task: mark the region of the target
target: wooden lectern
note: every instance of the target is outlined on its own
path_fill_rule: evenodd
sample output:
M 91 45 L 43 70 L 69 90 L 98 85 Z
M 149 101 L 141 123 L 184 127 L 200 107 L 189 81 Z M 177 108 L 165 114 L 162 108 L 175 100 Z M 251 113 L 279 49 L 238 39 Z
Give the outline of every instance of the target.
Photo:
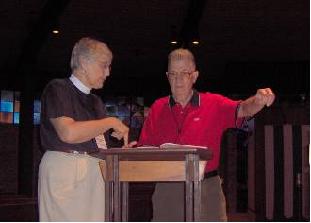
M 209 149 L 195 148 L 182 146 L 179 148 L 171 149 L 155 148 L 131 148 L 127 149 L 115 148 L 100 151 L 99 153 L 93 154 L 93 156 L 103 160 L 100 164 L 101 171 L 106 182 L 106 221 L 127 221 L 128 217 L 128 182 L 139 182 L 180 181 L 184 181 L 186 190 L 185 195 L 185 215 L 186 221 L 200 221 L 201 187 L 201 181 L 204 175 L 204 169 L 206 162 L 212 158 L 212 153 Z

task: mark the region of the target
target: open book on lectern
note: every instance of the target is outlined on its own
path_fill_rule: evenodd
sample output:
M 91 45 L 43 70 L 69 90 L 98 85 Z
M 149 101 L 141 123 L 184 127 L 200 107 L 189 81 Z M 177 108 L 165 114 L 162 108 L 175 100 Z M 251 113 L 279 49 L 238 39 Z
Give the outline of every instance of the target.
M 146 149 L 159 148 L 166 149 L 176 149 L 191 148 L 202 149 L 206 149 L 208 148 L 203 146 L 189 145 L 182 144 L 168 143 L 163 143 L 165 144 L 161 144 L 159 147 L 155 146 L 151 146 L 147 145 L 137 147 L 137 148 Z

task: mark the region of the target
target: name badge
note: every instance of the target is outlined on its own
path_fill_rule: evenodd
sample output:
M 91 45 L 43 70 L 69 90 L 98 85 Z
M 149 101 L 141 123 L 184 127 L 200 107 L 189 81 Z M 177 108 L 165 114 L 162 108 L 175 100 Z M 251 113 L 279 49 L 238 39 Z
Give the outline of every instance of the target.
M 103 149 L 107 149 L 106 141 L 104 135 L 102 134 L 95 137 L 95 139 L 96 143 L 98 147 L 98 148 Z

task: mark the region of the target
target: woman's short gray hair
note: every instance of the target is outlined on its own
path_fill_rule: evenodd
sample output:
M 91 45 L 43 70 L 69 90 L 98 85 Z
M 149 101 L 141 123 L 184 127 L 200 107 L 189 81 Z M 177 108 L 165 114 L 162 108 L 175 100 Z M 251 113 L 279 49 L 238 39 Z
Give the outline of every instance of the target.
M 112 59 L 112 53 L 111 51 L 106 44 L 100 41 L 93 39 L 89 37 L 84 37 L 79 40 L 74 46 L 72 53 L 70 65 L 72 70 L 79 68 L 80 64 L 80 59 L 83 58 L 88 60 L 93 59 L 95 59 L 101 57 L 106 57 L 107 61 L 111 61 Z

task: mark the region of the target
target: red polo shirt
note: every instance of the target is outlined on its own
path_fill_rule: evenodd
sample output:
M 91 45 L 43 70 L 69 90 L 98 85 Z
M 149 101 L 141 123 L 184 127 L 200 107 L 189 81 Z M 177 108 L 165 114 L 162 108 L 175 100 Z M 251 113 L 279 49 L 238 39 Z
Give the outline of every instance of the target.
M 206 172 L 212 171 L 217 169 L 219 165 L 221 137 L 225 129 L 235 127 L 236 119 L 236 112 L 238 107 L 239 101 L 234 101 L 218 94 L 206 93 L 199 93 L 194 91 L 192 98 L 185 108 L 182 108 L 182 106 L 174 101 L 173 97 L 168 96 L 156 100 L 151 107 L 147 118 L 144 124 L 139 140 L 138 145 L 149 145 L 158 146 L 164 143 L 188 144 L 207 147 L 212 150 L 214 155 L 212 160 L 206 166 Z

